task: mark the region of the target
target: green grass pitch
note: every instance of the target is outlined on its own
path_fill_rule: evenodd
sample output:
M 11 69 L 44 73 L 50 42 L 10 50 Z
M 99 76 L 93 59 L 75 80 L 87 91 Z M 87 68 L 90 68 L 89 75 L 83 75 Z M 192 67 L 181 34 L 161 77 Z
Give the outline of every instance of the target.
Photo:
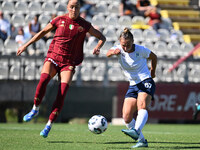
M 0 124 L 0 150 L 110 150 L 131 149 L 130 147 L 136 143 L 130 138 L 122 133 L 121 129 L 125 128 L 125 126 L 114 126 L 109 124 L 106 132 L 102 134 L 98 135 L 91 133 L 88 129 L 86 124 L 67 124 L 63 123 L 61 124 L 55 123 L 53 126 L 48 138 L 44 138 L 39 135 L 40 131 L 44 128 L 45 124 L 35 123 L 37 124 L 29 123 L 18 124 L 16 123 L 10 123 L 6 124 Z M 149 147 L 144 149 L 156 150 L 169 150 L 167 149 L 175 150 L 191 150 L 196 149 L 200 150 L 200 125 L 168 124 L 148 124 L 144 127 L 143 132 L 144 136 L 146 137 L 149 143 Z M 137 148 L 139 149 L 143 149 L 145 148 Z

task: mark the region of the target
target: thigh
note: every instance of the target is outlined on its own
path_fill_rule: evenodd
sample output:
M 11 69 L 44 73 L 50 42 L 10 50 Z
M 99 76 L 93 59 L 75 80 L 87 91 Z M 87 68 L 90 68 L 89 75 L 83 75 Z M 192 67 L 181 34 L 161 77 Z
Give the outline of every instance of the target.
M 41 73 L 41 74 L 44 73 L 49 74 L 51 77 L 52 78 L 56 75 L 57 71 L 54 65 L 55 64 L 50 63 L 52 62 L 46 61 L 43 66 Z
M 123 112 L 123 118 L 127 117 L 132 120 L 134 112 L 137 110 L 137 99 L 136 98 L 128 97 L 130 98 L 125 98 L 123 105 L 122 114 Z
M 147 108 L 151 102 L 152 96 L 144 92 L 140 92 L 139 94 L 138 92 L 137 105 L 138 110 L 143 109 L 147 109 Z
M 66 70 L 68 71 L 64 70 L 66 71 L 62 71 L 60 74 L 60 77 L 61 83 L 66 83 L 70 85 L 72 81 L 72 79 L 74 72 L 72 71 Z

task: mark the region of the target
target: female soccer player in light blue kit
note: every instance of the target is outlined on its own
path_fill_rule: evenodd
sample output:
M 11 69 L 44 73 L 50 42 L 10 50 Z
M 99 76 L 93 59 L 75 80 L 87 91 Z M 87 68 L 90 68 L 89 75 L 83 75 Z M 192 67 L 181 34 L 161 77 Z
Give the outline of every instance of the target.
M 132 34 L 128 28 L 125 28 L 121 34 L 119 38 L 120 44 L 113 47 L 107 52 L 107 58 L 117 54 L 118 60 L 125 75 L 129 80 L 130 84 L 129 88 L 125 96 L 123 107 L 123 118 L 126 125 L 128 129 L 124 129 L 121 131 L 135 140 L 138 140 L 138 143 L 131 148 L 144 147 L 148 147 L 147 141 L 141 132 L 148 119 L 148 113 L 147 108 L 150 103 L 155 91 L 155 84 L 152 78 L 156 77 L 155 76 L 155 72 L 157 63 L 157 56 L 152 52 L 148 49 L 140 45 L 134 44 L 134 39 Z M 151 60 L 151 68 L 149 71 L 147 64 L 147 59 Z M 136 120 L 132 117 L 135 111 L 138 111 L 138 114 Z

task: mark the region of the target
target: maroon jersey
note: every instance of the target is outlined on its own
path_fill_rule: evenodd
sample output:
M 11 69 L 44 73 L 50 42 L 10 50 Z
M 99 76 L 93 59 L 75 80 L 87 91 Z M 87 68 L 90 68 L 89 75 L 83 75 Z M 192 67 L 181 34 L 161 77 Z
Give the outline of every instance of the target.
M 49 47 L 48 54 L 47 52 L 47 57 L 49 57 L 55 60 L 64 64 L 76 65 L 80 64 L 83 60 L 83 47 L 84 41 L 86 34 L 90 28 L 91 27 L 91 23 L 87 22 L 87 21 L 80 17 L 76 18 L 78 19 L 72 20 L 67 14 L 62 16 L 57 17 L 51 21 L 51 24 L 56 27 L 56 31 L 53 39 Z

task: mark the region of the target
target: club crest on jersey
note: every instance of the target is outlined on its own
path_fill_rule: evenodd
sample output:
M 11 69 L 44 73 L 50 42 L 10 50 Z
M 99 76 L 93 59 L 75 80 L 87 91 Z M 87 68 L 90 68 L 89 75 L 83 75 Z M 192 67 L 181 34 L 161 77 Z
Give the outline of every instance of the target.
M 139 53 L 136 53 L 136 57 L 139 57 Z
M 74 25 L 70 24 L 69 27 L 70 30 L 73 30 L 74 29 Z
M 81 26 L 79 26 L 78 29 L 79 32 L 82 32 L 83 31 L 83 27 Z

